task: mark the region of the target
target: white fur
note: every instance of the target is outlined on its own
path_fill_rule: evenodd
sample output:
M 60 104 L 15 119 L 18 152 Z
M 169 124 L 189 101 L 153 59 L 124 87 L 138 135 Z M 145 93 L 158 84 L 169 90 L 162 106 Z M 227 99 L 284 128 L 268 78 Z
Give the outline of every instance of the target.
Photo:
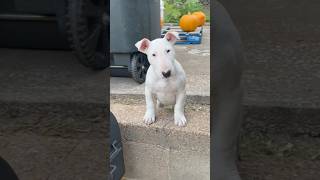
M 156 121 L 155 113 L 155 109 L 153 100 L 152 95 L 155 94 L 157 98 L 157 108 L 159 108 L 160 104 L 167 105 L 174 105 L 174 121 L 176 125 L 180 126 L 184 126 L 186 123 L 186 119 L 184 113 L 185 100 L 186 96 L 185 86 L 186 80 L 186 76 L 184 71 L 181 65 L 175 58 L 175 51 L 173 46 L 178 38 L 179 39 L 177 32 L 168 32 L 164 38 L 154 39 L 156 40 L 150 41 L 145 38 L 135 44 L 139 51 L 147 54 L 148 59 L 150 63 L 150 66 L 147 72 L 145 84 L 146 112 L 144 118 L 144 122 L 147 124 L 151 124 Z M 170 70 L 171 73 L 170 77 L 165 78 L 162 72 L 166 72 Z M 167 52 L 168 49 L 171 52 Z

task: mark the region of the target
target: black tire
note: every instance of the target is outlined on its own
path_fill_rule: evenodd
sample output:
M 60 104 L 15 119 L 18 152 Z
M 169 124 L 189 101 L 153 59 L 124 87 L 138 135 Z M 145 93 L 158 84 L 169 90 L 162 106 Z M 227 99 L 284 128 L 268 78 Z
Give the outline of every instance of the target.
M 7 180 L 18 180 L 18 178 L 16 174 L 12 168 L 8 163 L 8 162 L 3 159 L 0 156 L 0 179 Z
M 109 32 L 107 32 L 109 23 L 108 20 L 106 0 L 66 0 L 65 25 L 67 36 L 69 42 L 71 47 L 81 63 L 86 66 L 95 69 L 105 69 L 108 65 L 108 49 L 109 43 L 107 40 Z
M 132 77 L 136 82 L 140 83 L 140 84 L 145 82 L 145 78 L 146 78 L 147 71 L 150 65 L 149 63 L 146 55 L 142 53 L 138 52 L 132 55 L 130 63 L 131 67 L 129 68 L 130 74 L 131 72 Z

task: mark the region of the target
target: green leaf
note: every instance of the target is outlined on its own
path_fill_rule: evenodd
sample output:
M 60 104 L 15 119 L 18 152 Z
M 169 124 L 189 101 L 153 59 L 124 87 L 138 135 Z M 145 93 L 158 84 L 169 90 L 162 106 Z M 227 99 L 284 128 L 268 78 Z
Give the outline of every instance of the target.
M 164 8 L 165 6 L 164 13 L 164 18 L 165 22 L 178 23 L 180 18 L 184 15 L 188 13 L 188 12 L 203 11 L 204 8 L 203 7 L 199 0 L 174 0 L 176 1 L 170 0 L 164 0 Z

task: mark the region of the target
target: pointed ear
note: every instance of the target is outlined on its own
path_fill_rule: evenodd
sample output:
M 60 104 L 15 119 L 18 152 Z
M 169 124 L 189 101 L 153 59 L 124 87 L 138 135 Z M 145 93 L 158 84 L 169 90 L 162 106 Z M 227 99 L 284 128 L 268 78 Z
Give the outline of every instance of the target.
M 171 32 L 167 32 L 164 37 L 164 38 L 172 44 L 175 44 L 176 41 L 180 39 L 179 36 L 180 35 L 176 32 L 172 31 Z
M 141 40 L 139 41 L 134 45 L 139 49 L 137 50 L 143 53 L 146 53 L 147 49 L 149 48 L 150 42 L 148 39 L 144 38 Z

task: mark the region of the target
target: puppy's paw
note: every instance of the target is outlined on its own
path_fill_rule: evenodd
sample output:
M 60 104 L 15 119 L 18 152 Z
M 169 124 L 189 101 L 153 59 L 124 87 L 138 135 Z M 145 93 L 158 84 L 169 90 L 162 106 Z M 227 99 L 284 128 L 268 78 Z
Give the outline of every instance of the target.
M 174 121 L 175 125 L 180 126 L 185 126 L 187 121 L 186 120 L 186 119 L 183 113 L 175 113 L 174 117 Z
M 146 112 L 145 117 L 144 115 L 144 120 L 145 124 L 149 125 L 155 122 L 155 114 L 154 113 Z

